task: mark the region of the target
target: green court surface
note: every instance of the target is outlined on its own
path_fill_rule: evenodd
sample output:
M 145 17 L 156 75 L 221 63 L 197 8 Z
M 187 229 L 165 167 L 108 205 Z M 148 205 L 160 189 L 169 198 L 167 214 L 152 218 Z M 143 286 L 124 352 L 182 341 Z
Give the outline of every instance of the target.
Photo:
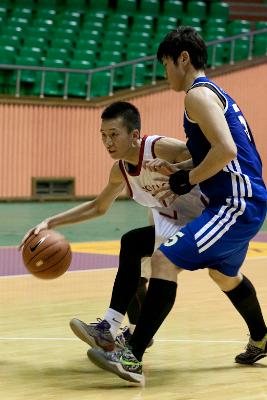
M 70 242 L 83 242 L 113 240 L 119 240 L 124 233 L 134 228 L 147 225 L 147 209 L 137 204 L 131 200 L 118 200 L 113 205 L 106 215 L 100 217 L 92 220 L 59 228 L 57 229 L 62 232 Z M 80 202 L 36 202 L 16 203 L 13 202 L 9 203 L 0 203 L 1 226 L 0 229 L 0 246 L 16 246 L 27 231 L 45 218 L 68 209 L 74 206 L 81 204 Z M 267 232 L 267 219 L 262 229 Z
M 112 207 L 105 215 L 95 219 L 77 224 L 67 225 L 57 229 L 63 233 L 70 242 L 85 242 L 94 241 L 117 240 L 126 232 L 131 229 L 147 225 L 147 209 L 130 200 L 119 200 L 114 203 Z M 66 210 L 83 203 L 79 202 L 71 202 L 50 202 L 0 203 L 0 214 L 1 218 L 0 235 L 0 246 L 16 246 L 28 230 L 47 217 Z

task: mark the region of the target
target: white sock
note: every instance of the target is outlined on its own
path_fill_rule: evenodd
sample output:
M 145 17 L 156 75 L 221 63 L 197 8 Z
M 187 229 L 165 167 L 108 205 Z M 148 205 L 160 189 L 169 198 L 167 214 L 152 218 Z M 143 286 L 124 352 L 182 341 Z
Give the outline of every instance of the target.
M 135 329 L 136 325 L 129 323 L 129 330 L 130 334 L 134 334 L 133 333 Z
M 106 313 L 103 319 L 104 319 L 109 322 L 110 326 L 110 332 L 114 339 L 116 338 L 118 331 L 123 321 L 124 317 L 124 315 L 110 308 L 109 308 Z

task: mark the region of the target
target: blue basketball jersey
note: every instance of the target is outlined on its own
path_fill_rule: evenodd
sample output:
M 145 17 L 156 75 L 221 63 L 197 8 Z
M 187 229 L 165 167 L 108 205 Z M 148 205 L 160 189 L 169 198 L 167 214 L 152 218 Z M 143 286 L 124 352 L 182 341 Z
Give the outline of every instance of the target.
M 205 86 L 215 92 L 222 102 L 224 109 L 225 117 L 237 149 L 237 157 L 215 175 L 200 184 L 201 191 L 209 198 L 211 203 L 219 203 L 223 202 L 228 198 L 252 198 L 256 200 L 263 201 L 267 201 L 267 193 L 265 185 L 262 178 L 262 165 L 260 157 L 257 151 L 251 131 L 240 109 L 233 99 L 213 82 L 205 77 L 199 77 L 194 82 L 190 89 L 200 86 Z M 199 165 L 206 156 L 210 149 L 210 145 L 197 123 L 191 120 L 185 110 L 184 119 L 184 128 L 187 139 L 187 146 L 191 154 L 194 166 Z

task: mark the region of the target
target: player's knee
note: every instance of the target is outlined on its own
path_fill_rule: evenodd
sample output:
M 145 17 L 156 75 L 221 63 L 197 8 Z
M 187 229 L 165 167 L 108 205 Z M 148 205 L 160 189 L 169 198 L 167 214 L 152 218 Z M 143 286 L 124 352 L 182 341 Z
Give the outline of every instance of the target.
M 152 277 L 155 278 L 172 280 L 177 276 L 178 270 L 166 257 L 161 251 L 157 250 L 157 252 L 156 250 L 151 258 Z

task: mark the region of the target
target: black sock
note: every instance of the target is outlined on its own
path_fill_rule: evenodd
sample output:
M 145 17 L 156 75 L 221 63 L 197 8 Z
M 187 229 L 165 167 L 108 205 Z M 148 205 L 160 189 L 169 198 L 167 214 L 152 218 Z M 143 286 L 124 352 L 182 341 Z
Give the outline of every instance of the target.
M 267 331 L 266 325 L 263 318 L 260 305 L 258 301 L 255 289 L 253 285 L 249 280 L 249 279 L 244 276 L 242 282 L 234 289 L 228 292 L 224 292 L 228 297 L 234 306 L 243 318 L 247 324 L 250 334 L 251 338 L 255 341 L 259 341 L 263 338 Z
M 149 226 L 143 228 L 135 229 L 122 236 L 121 243 L 121 247 L 119 261 L 119 267 L 114 284 L 110 306 L 113 309 L 125 315 L 131 301 L 137 290 L 139 281 L 141 274 L 141 258 L 153 255 L 155 240 L 155 230 L 154 226 Z
M 135 325 L 136 325 L 140 315 L 142 305 L 146 296 L 147 288 L 146 289 L 147 279 L 142 277 L 139 280 L 138 286 L 137 290 L 130 303 L 127 309 L 127 313 L 130 324 Z
M 133 353 L 140 362 L 147 347 L 147 346 L 171 310 L 175 301 L 177 286 L 175 282 L 154 278 L 151 277 L 146 297 L 144 301 L 138 323 L 131 339 L 130 344 Z

